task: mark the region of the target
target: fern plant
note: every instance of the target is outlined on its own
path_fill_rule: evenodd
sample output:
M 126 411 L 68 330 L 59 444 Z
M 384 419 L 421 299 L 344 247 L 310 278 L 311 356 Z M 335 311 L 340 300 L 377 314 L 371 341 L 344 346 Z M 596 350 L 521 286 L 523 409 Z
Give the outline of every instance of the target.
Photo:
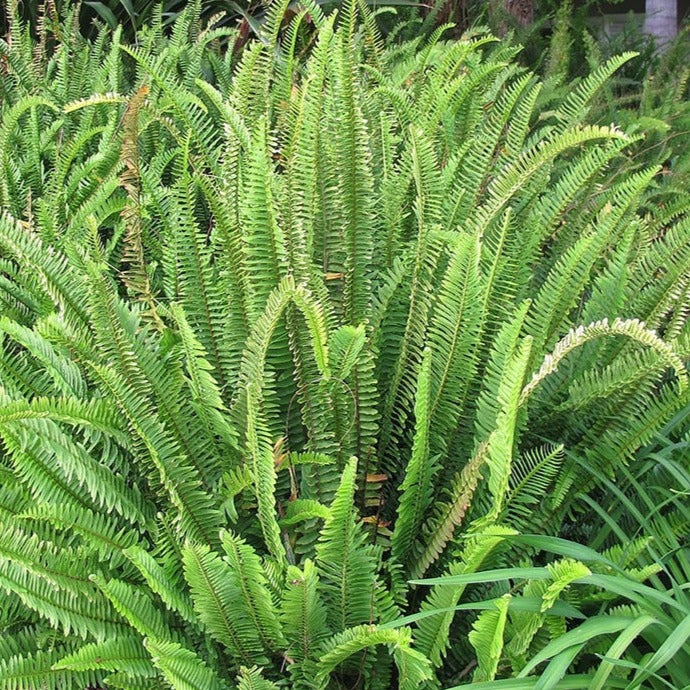
M 456 611 L 480 610 L 467 637 L 476 654 L 476 665 L 471 664 L 456 673 L 459 679 L 471 674 L 473 688 L 643 688 L 684 687 L 687 683 L 688 599 L 676 580 L 667 588 L 657 576 L 668 571 L 662 559 L 639 568 L 630 565 L 649 550 L 653 539 L 644 537 L 599 553 L 581 544 L 541 535 L 513 537 L 518 542 L 563 558 L 548 560 L 545 566 L 509 567 L 415 582 L 419 584 L 449 587 L 481 588 L 491 597 L 457 605 Z M 406 617 L 397 623 L 419 622 L 431 612 Z M 468 687 L 467 682 L 452 688 Z M 657 581 L 643 584 L 646 579 Z
M 459 579 L 514 556 L 515 534 L 556 534 L 579 520 L 575 491 L 619 476 L 628 460 L 688 403 L 690 218 L 650 215 L 645 207 L 660 174 L 656 166 L 619 174 L 635 134 L 586 123 L 593 96 L 629 55 L 614 59 L 583 80 L 547 114 L 536 111 L 541 82 L 514 62 L 516 49 L 476 31 L 457 41 L 382 42 L 372 15 L 355 1 L 327 18 L 309 1 L 283 26 L 286 2 L 271 5 L 261 37 L 236 51 L 222 49 L 228 30 L 201 24 L 196 6 L 187 9 L 168 36 L 155 24 L 128 46 L 117 29 L 86 42 L 69 19 L 51 41 L 35 44 L 21 23 L 0 47 L 4 60 L 0 133 L 1 391 L 0 585 L 7 594 L 0 606 L 0 688 L 273 688 L 438 688 L 482 651 L 477 679 L 534 668 L 501 666 L 495 631 L 505 626 L 510 605 L 502 600 L 460 638 L 453 622 L 465 585 L 423 587 L 408 581 L 445 574 Z M 308 19 L 319 28 L 310 49 L 297 52 L 299 26 Z M 549 602 L 576 577 L 555 569 Z M 401 615 L 422 615 L 400 625 Z

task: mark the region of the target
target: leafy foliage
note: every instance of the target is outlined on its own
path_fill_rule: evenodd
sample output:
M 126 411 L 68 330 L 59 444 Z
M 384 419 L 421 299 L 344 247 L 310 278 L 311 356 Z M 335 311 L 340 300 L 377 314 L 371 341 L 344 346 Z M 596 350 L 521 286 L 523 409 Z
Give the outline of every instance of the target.
M 147 688 L 432 688 L 467 680 L 513 687 L 556 687 L 569 668 L 581 686 L 604 687 L 610 677 L 635 687 L 688 682 L 681 640 L 687 640 L 685 509 L 654 526 L 677 556 L 670 590 L 644 548 L 624 516 L 639 475 L 652 471 L 642 451 L 670 426 L 687 443 L 690 276 L 689 208 L 653 159 L 642 164 L 625 156 L 639 135 L 589 121 L 595 95 L 629 55 L 606 64 L 539 113 L 540 80 L 514 63 L 515 49 L 479 31 L 445 43 L 439 31 L 426 42 L 385 43 L 366 8 L 352 1 L 327 19 L 312 2 L 292 16 L 280 2 L 271 4 L 259 39 L 225 50 L 226 29 L 200 23 L 197 6 L 187 8 L 167 36 L 156 23 L 127 45 L 118 29 L 85 41 L 70 18 L 48 42 L 36 43 L 18 20 L 0 47 L 4 60 L 0 133 L 0 382 L 0 588 L 0 686 Z M 597 551 L 540 535 L 582 531 L 600 490 L 620 482 L 621 531 L 610 513 Z M 298 52 L 295 35 L 307 15 L 318 29 L 313 43 Z M 665 191 L 679 201 L 672 214 L 653 211 Z M 633 630 L 655 651 L 642 659 Z M 672 475 L 687 479 L 682 464 L 666 463 Z

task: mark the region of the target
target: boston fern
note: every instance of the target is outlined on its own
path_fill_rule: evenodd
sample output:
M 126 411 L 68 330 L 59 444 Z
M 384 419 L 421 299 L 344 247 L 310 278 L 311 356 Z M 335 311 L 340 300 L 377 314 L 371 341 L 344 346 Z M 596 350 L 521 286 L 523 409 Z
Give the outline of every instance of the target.
M 2 52 L 0 151 L 0 333 L 0 587 L 0 687 L 4 690 L 295 688 L 423 688 L 536 672 L 540 651 L 565 630 L 559 594 L 590 571 L 575 552 L 532 575 L 521 608 L 502 598 L 466 634 L 454 612 L 478 569 L 522 563 L 539 546 L 520 534 L 555 534 L 580 520 L 575 494 L 613 480 L 628 460 L 689 403 L 686 365 L 690 355 L 690 220 L 687 201 L 670 211 L 652 204 L 660 170 L 629 163 L 625 150 L 638 139 L 616 128 L 585 124 L 597 91 L 630 54 L 613 59 L 576 85 L 548 111 L 538 112 L 543 84 L 513 60 L 517 50 L 477 31 L 458 41 L 381 42 L 371 13 L 353 1 L 328 18 L 310 1 L 284 18 L 286 2 L 272 4 L 262 37 L 235 51 L 222 48 L 233 30 L 200 25 L 198 4 L 188 7 L 167 37 L 156 23 L 125 46 L 117 29 L 86 43 L 69 20 L 35 40 L 16 22 Z M 504 630 L 523 630 L 503 653 L 499 642 Z M 447 575 L 430 588 L 409 581 Z

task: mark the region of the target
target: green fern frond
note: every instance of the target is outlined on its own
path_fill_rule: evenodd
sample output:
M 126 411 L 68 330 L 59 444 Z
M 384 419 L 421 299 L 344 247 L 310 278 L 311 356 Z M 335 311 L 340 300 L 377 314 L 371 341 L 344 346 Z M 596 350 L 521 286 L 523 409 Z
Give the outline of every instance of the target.
M 197 690 L 202 687 L 211 690 L 222 690 L 227 687 L 218 678 L 208 666 L 204 664 L 194 652 L 183 647 L 177 643 L 148 637 L 145 641 L 145 646 L 151 657 L 155 666 L 160 669 L 167 681 L 174 690 Z
M 319 591 L 319 581 L 318 572 L 313 562 L 306 560 L 302 571 L 293 566 L 289 567 L 286 576 L 286 584 L 281 605 L 281 621 L 287 645 L 286 655 L 295 661 L 290 669 L 294 676 L 306 682 L 305 670 L 300 664 L 303 660 L 316 658 L 320 643 L 329 633 L 326 623 L 326 612 Z
M 243 575 L 208 547 L 191 545 L 184 548 L 183 553 L 185 577 L 190 587 L 195 610 L 211 636 L 228 648 L 239 663 L 257 664 L 266 665 L 268 661 L 261 635 L 251 611 L 247 609 L 247 601 L 243 594 Z M 242 611 L 242 615 L 237 615 L 238 608 Z
M 411 456 L 405 471 L 405 477 L 400 487 L 401 492 L 396 522 L 391 541 L 392 555 L 401 563 L 407 563 L 409 554 L 417 550 L 417 543 L 424 516 L 432 503 L 434 478 L 440 469 L 429 453 L 431 367 L 433 359 L 432 351 L 427 348 L 421 365 L 415 402 L 415 414 L 416 424 Z
M 399 687 L 403 690 L 412 690 L 418 687 L 420 683 L 431 679 L 431 669 L 426 658 L 410 647 L 411 639 L 411 632 L 408 628 L 392 629 L 382 629 L 375 626 L 358 626 L 334 636 L 325 642 L 323 650 L 317 665 L 317 674 L 315 678 L 318 687 L 326 687 L 328 675 L 339 665 L 355 654 L 369 647 L 381 644 L 392 646 L 399 673 Z
M 469 633 L 468 638 L 477 654 L 477 668 L 473 675 L 473 683 L 487 682 L 495 679 L 503 647 L 503 636 L 507 617 L 510 594 L 495 600 L 495 608 L 482 612 L 473 625 L 473 630 Z
M 155 672 L 149 656 L 143 645 L 141 638 L 134 636 L 129 637 L 120 636 L 117 638 L 98 643 L 94 643 L 80 647 L 77 651 L 62 657 L 52 666 L 56 670 L 62 670 L 82 672 L 87 671 L 97 671 L 120 672 L 135 676 L 152 677 Z
M 611 76 L 616 71 L 627 62 L 638 55 L 634 52 L 626 52 L 612 58 L 597 68 L 572 91 L 560 106 L 556 114 L 557 118 L 567 125 L 572 125 L 582 120 L 587 115 L 590 102 L 596 93 Z
M 61 690 L 66 687 L 74 687 L 80 685 L 84 687 L 101 681 L 103 674 L 95 672 L 90 669 L 76 669 L 54 668 L 64 651 L 59 648 L 45 651 L 38 651 L 32 654 L 18 655 L 5 659 L 0 660 L 0 689 L 5 690 L 24 690 L 29 684 L 49 690 Z
M 176 612 L 185 620 L 193 624 L 196 622 L 192 605 L 187 595 L 179 589 L 177 583 L 173 581 L 165 570 L 152 555 L 138 545 L 134 544 L 124 549 L 123 553 L 139 571 L 152 591 L 158 595 L 168 609 Z
M 261 670 L 256 667 L 248 668 L 242 666 L 238 679 L 238 690 L 276 690 L 278 686 L 262 677 Z
M 167 629 L 163 613 L 160 609 L 156 608 L 150 597 L 143 591 L 130 584 L 118 579 L 107 579 L 101 575 L 90 575 L 90 578 L 104 594 L 112 604 L 115 609 L 129 624 L 143 636 L 157 635 L 166 637 Z
M 335 631 L 341 631 L 356 625 L 373 622 L 377 617 L 372 590 L 376 587 L 376 553 L 373 547 L 366 543 L 366 537 L 359 523 L 354 501 L 357 461 L 353 457 L 344 468 L 341 481 L 330 508 L 330 513 L 322 529 L 316 549 L 316 560 L 320 575 L 321 593 L 327 608 L 329 626 Z
M 487 444 L 483 443 L 479 447 L 477 452 L 462 470 L 458 471 L 452 481 L 448 490 L 448 496 L 435 504 L 433 516 L 424 523 L 422 541 L 424 547 L 423 551 L 414 561 L 410 576 L 414 579 L 420 578 L 433 563 L 439 558 L 446 546 L 452 539 L 455 530 L 460 524 L 468 511 L 481 476 L 481 472 L 486 461 Z
M 283 637 L 274 605 L 260 559 L 251 547 L 238 537 L 228 532 L 224 532 L 221 536 L 221 544 L 226 554 L 225 560 L 233 571 L 247 611 L 265 647 L 269 649 L 281 648 L 283 644 Z
M 419 609 L 424 612 L 435 612 L 417 623 L 418 629 L 415 635 L 418 650 L 428 658 L 435 667 L 440 667 L 449 645 L 449 630 L 454 617 L 454 609 L 465 589 L 466 585 L 438 586 L 433 587 Z M 515 530 L 495 525 L 474 535 L 466 542 L 460 559 L 449 566 L 447 573 L 453 575 L 476 572 L 487 557 L 505 538 L 515 534 Z

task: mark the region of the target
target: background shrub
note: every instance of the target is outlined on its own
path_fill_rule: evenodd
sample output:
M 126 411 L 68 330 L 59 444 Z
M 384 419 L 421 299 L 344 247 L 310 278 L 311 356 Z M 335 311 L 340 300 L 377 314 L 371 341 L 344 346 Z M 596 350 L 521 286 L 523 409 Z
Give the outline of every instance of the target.
M 120 30 L 102 29 L 92 42 L 80 37 L 73 16 L 40 45 L 17 23 L 3 53 L 0 195 L 1 404 L 0 583 L 8 594 L 0 606 L 0 688 L 160 688 L 271 688 L 419 688 L 469 681 L 523 688 L 687 685 L 686 513 L 668 486 L 688 486 L 684 465 L 668 461 L 659 486 L 636 487 L 654 466 L 660 434 L 676 449 L 687 443 L 690 274 L 688 199 L 628 121 L 626 129 L 593 124 L 600 90 L 632 54 L 613 58 L 564 90 L 552 89 L 514 60 L 518 49 L 479 30 L 445 43 L 441 32 L 401 44 L 383 42 L 367 9 L 351 3 L 327 18 L 311 3 L 284 22 L 285 5 L 273 4 L 259 38 L 226 50 L 229 29 L 201 23 L 197 7 L 190 7 L 166 34 L 159 21 L 126 44 Z M 636 502 L 662 501 L 656 524 L 640 539 Z M 604 513 L 593 508 L 602 492 L 614 497 Z M 313 24 L 313 41 L 298 41 L 303 24 Z

